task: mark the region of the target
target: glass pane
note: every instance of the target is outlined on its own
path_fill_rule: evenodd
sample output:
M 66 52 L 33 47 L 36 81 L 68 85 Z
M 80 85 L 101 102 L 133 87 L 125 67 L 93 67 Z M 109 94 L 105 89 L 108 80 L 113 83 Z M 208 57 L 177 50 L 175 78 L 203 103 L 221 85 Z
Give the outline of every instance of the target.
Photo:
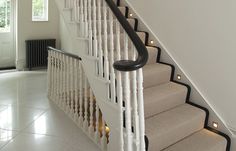
M 47 20 L 48 16 L 47 18 L 47 0 L 32 0 L 32 20 L 35 21 L 43 21 Z
M 10 16 L 11 8 L 11 4 L 10 0 L 0 0 L 0 32 L 10 32 Z

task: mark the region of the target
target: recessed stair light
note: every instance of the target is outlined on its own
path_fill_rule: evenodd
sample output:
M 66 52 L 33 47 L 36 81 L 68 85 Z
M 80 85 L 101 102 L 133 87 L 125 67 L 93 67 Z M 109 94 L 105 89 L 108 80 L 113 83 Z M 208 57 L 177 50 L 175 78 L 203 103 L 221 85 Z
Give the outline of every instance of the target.
M 178 80 L 181 80 L 181 75 L 178 74 L 177 77 Z
M 152 40 L 149 42 L 152 44 L 154 44 L 154 41 Z
M 217 129 L 218 127 L 218 123 L 216 122 L 214 122 L 212 123 L 213 127 Z
M 109 133 L 110 132 L 110 128 L 106 126 L 105 129 L 106 133 Z
M 131 17 L 134 15 L 131 13 L 128 15 Z

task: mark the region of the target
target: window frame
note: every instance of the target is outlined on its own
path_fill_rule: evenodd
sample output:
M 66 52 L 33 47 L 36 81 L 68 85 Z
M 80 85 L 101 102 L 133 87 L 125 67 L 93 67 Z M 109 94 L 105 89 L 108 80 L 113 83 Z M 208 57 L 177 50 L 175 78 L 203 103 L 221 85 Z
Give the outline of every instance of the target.
M 49 0 L 43 0 L 44 5 L 43 8 L 43 13 L 44 11 L 43 16 L 34 16 L 34 11 L 33 0 L 32 1 L 32 21 L 35 22 L 40 22 L 49 21 L 49 16 L 48 18 L 49 14 Z
M 8 12 L 6 12 L 5 17 L 4 15 L 5 19 L 4 17 L 5 23 L 5 27 L 1 29 L 5 29 L 4 30 L 0 30 L 0 33 L 10 33 L 11 31 L 11 15 L 12 7 L 11 9 L 12 6 L 11 5 L 12 1 L 10 0 L 6 0 L 6 8 L 8 5 L 7 3 L 9 2 L 9 7 L 10 5 L 9 9 L 6 9 L 8 10 L 6 11 L 10 10 L 10 16 L 7 15 L 9 15 Z M 8 25 L 8 18 L 10 22 L 9 23 Z

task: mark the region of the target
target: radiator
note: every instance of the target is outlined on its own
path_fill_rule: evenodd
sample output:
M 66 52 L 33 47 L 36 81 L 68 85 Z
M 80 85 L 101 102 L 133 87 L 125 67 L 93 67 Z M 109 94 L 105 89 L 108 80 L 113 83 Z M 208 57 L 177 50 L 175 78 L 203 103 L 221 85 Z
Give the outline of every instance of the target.
M 39 67 L 47 67 L 47 59 L 48 55 L 47 51 L 47 47 L 50 46 L 55 48 L 56 40 L 54 39 L 42 39 L 38 40 L 26 40 L 26 57 L 27 67 L 30 71 L 32 68 Z

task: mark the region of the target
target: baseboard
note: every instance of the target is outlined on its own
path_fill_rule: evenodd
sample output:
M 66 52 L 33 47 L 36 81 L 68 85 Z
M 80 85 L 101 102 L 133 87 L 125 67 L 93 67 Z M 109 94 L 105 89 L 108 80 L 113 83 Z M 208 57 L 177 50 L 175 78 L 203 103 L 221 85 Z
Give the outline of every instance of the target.
M 14 66 L 10 67 L 6 67 L 0 68 L 0 70 L 9 70 L 16 69 L 16 67 Z
M 26 59 L 20 59 L 16 60 L 16 69 L 21 71 L 24 70 L 25 70 L 26 64 Z
M 228 125 L 228 126 L 231 131 L 233 136 L 236 138 L 236 128 L 232 126 Z

